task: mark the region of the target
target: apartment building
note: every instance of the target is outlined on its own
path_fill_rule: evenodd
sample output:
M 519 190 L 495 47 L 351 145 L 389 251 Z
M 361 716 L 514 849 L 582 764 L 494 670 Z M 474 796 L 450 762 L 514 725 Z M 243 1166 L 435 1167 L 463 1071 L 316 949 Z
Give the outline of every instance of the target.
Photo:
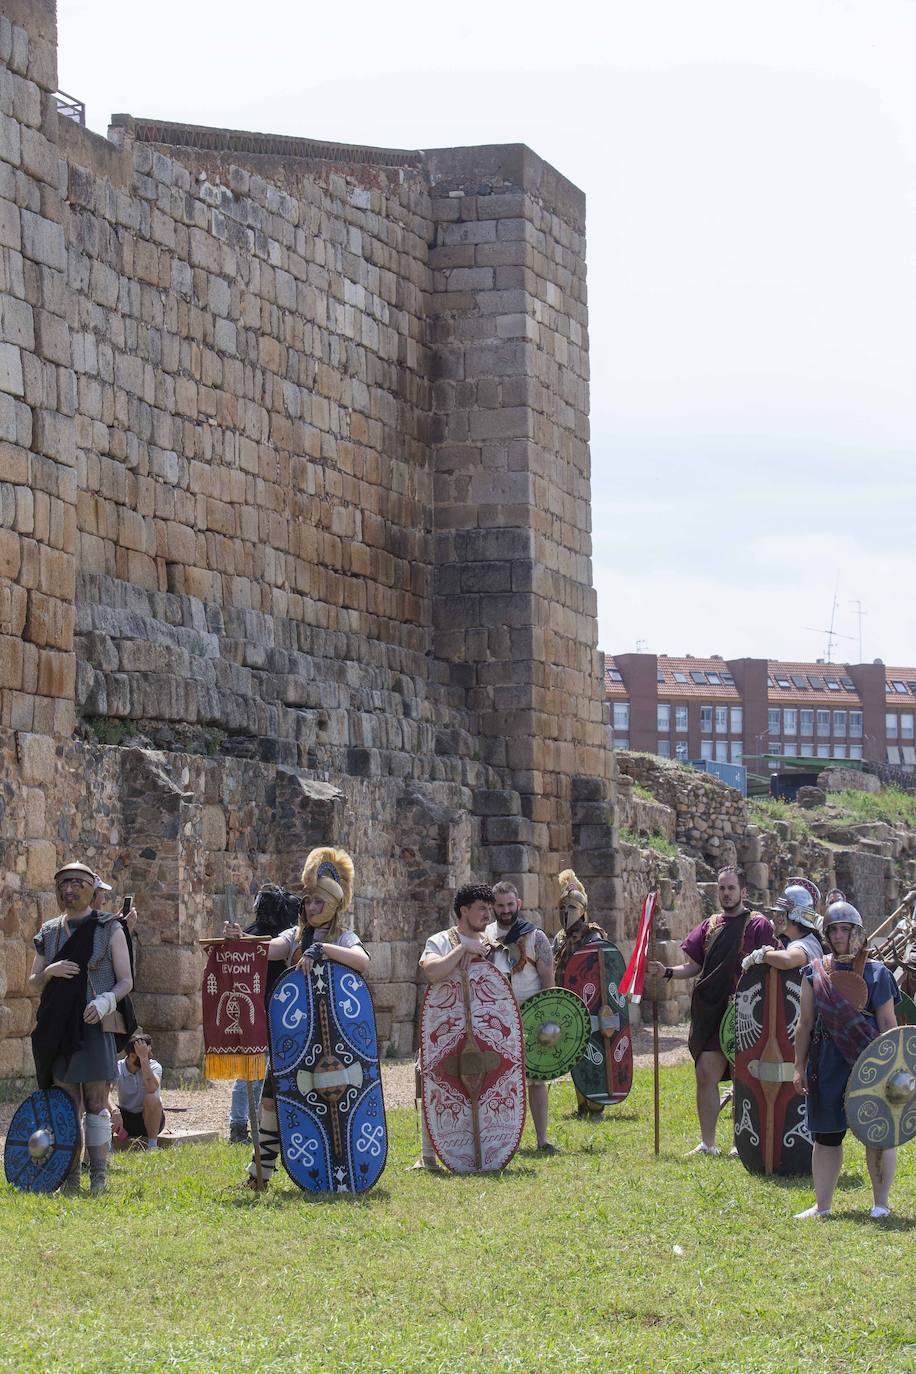
M 746 765 L 753 772 L 765 772 L 764 756 L 864 759 L 916 771 L 916 668 L 887 667 L 880 660 L 867 664 L 846 664 L 710 657 L 678 657 L 636 653 L 616 655 L 605 659 L 606 692 L 616 745 L 678 759 L 707 759 Z

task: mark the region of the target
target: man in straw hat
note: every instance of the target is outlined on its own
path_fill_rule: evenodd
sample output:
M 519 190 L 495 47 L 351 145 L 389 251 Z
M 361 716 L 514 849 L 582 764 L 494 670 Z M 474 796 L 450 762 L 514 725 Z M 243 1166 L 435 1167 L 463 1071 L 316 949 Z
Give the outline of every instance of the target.
M 126 934 L 117 916 L 100 910 L 96 903 L 102 892 L 112 890 L 87 864 L 75 861 L 63 865 L 55 874 L 55 890 L 61 914 L 43 924 L 34 938 L 36 953 L 28 982 L 31 991 L 41 993 L 32 1043 L 39 1088 L 60 1087 L 71 1097 L 79 1115 L 84 1113 L 84 1137 L 89 1156 L 91 1193 L 105 1191 L 111 1139 L 111 1116 L 108 1107 L 108 1085 L 117 1075 L 115 1031 L 119 1026 L 116 1003 L 131 991 L 132 975 Z M 62 1187 L 69 1192 L 79 1192 L 79 1150 L 74 1168 Z

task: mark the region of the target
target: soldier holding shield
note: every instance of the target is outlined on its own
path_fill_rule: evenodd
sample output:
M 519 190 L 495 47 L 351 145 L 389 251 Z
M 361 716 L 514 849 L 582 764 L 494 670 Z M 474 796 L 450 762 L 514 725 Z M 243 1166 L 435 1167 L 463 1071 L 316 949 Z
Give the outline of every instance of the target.
M 288 968 L 298 968 L 307 976 L 321 960 L 331 960 L 347 966 L 362 976 L 369 970 L 369 956 L 356 932 L 342 928 L 341 918 L 352 900 L 354 872 L 352 859 L 344 850 L 322 847 L 309 852 L 302 873 L 303 893 L 298 924 L 270 940 L 268 961 L 283 961 Z M 272 1073 L 267 1071 L 258 1116 L 262 1187 L 266 1187 L 276 1168 L 280 1144 L 279 1126 Z M 253 1158 L 248 1170 L 247 1186 L 258 1189 L 257 1162 Z M 236 939 L 241 933 L 240 927 L 226 924 L 223 934 Z
M 881 963 L 866 958 L 866 938 L 860 912 L 846 901 L 832 903 L 824 918 L 824 934 L 831 953 L 804 969 L 800 1010 L 795 1045 L 795 1091 L 807 1097 L 807 1124 L 814 1140 L 812 1167 L 816 1198 L 815 1204 L 797 1215 L 797 1219 L 825 1218 L 831 1214 L 833 1196 L 841 1169 L 847 1122 L 844 1098 L 849 1075 L 860 1053 L 879 1033 L 896 1028 L 894 1005 L 901 996 L 892 975 Z M 889 1216 L 888 1197 L 896 1166 L 896 1150 L 866 1146 L 866 1158 L 873 1191 L 872 1219 Z
M 89 1155 L 91 1193 L 105 1192 L 111 1139 L 111 1117 L 108 1108 L 108 1085 L 118 1074 L 115 1039 L 117 1002 L 131 991 L 132 979 L 127 937 L 117 916 L 95 908 L 96 897 L 111 889 L 83 862 L 70 862 L 55 873 L 55 890 L 62 915 L 44 923 L 34 938 L 36 953 L 28 983 L 30 990 L 41 994 L 32 1042 L 39 1088 L 58 1086 L 66 1092 L 84 1118 L 84 1136 Z M 79 1151 L 75 1165 L 63 1184 L 64 1191 L 79 1192 Z

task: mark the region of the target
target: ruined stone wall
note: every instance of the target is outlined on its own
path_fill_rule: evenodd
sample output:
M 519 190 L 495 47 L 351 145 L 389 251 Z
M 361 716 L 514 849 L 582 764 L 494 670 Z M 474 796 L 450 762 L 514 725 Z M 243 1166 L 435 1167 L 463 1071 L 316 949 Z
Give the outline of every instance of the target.
M 3 816 L 6 891 L 0 937 L 0 1078 L 26 1076 L 31 1070 L 30 1033 L 35 1009 L 25 985 L 32 958 L 31 938 L 42 921 L 56 914 L 52 878 L 61 854 L 77 853 L 104 872 L 113 886 L 112 906 L 133 893 L 138 910 L 135 1008 L 142 1024 L 154 1034 L 158 1057 L 171 1068 L 196 1067 L 201 1055 L 200 983 L 203 960 L 197 940 L 219 932 L 232 910 L 245 923 L 253 894 L 264 880 L 296 885 L 306 851 L 331 837 L 354 855 L 357 894 L 349 918 L 372 957 L 371 973 L 382 1053 L 408 1054 L 412 1049 L 417 998 L 416 971 L 419 938 L 451 922 L 451 893 L 469 878 L 474 832 L 465 789 L 449 783 L 412 784 L 397 792 L 385 781 L 342 776 L 335 786 L 259 760 L 227 759 L 57 741 L 47 736 L 0 730 L 0 810 Z M 237 895 L 233 909 L 226 898 L 230 888 Z

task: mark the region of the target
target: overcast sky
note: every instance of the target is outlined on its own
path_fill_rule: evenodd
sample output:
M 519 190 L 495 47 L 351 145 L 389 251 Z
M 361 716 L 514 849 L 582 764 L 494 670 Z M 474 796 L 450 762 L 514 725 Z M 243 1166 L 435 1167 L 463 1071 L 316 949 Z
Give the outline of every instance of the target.
M 87 102 L 89 126 L 104 133 L 111 112 L 407 148 L 524 141 L 586 191 L 588 200 L 594 555 L 602 649 L 812 658 L 822 656 L 836 589 L 834 659 L 859 658 L 857 600 L 862 603 L 862 656 L 916 666 L 916 553 L 912 531 L 916 506 L 916 80 L 916 0 L 604 0 L 602 4 L 465 0 L 461 7 L 400 0 L 398 4 L 201 3 L 59 0 L 60 87 Z

